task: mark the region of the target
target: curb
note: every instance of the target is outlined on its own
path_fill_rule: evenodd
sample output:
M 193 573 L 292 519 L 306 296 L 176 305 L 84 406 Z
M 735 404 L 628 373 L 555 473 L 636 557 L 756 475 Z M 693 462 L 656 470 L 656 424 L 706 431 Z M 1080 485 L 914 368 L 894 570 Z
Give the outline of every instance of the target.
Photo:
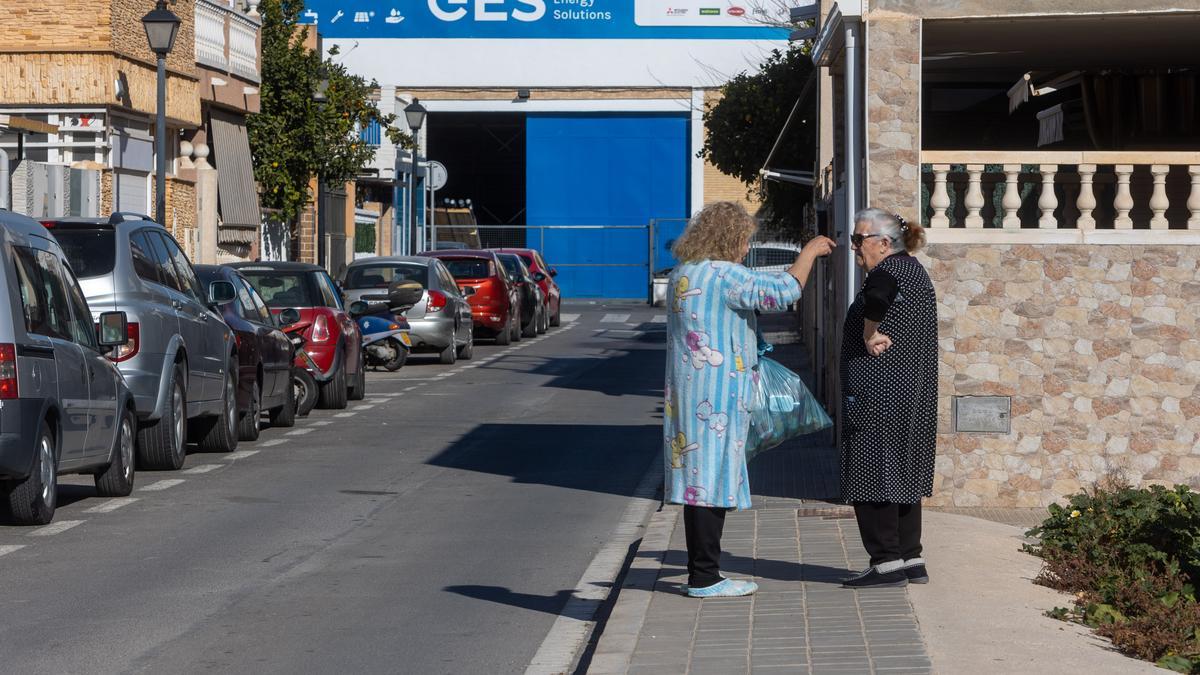
M 621 587 L 617 601 L 611 612 L 592 659 L 588 672 L 595 675 L 623 674 L 627 672 L 642 629 L 672 535 L 682 510 L 681 506 L 668 504 L 652 516 Z

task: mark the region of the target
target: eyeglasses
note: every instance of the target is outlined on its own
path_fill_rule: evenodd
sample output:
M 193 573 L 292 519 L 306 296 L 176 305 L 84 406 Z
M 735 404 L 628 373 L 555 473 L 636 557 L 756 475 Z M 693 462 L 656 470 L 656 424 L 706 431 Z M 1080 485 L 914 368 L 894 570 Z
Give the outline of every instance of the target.
M 866 239 L 874 237 L 882 237 L 885 235 L 879 234 L 856 234 L 851 235 L 851 243 L 856 248 L 861 248 Z

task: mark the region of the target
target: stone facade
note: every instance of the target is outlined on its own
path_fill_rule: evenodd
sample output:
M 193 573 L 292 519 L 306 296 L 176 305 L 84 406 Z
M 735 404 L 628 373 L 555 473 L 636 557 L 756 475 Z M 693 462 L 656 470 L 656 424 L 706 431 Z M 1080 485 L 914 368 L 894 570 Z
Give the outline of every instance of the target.
M 867 158 L 867 202 L 893 211 L 913 222 L 918 222 L 920 166 L 921 24 L 919 19 L 906 17 L 872 19 L 867 25 L 866 58 L 866 100 L 868 115 L 866 128 Z
M 933 506 L 1044 506 L 1116 472 L 1135 483 L 1186 483 L 1200 489 L 1200 349 L 1194 309 L 1200 302 L 1200 246 L 1004 245 L 932 244 L 921 256 L 938 290 L 941 347 L 939 449 Z M 956 394 L 1012 396 L 1012 433 L 1005 435 L 978 435 L 952 432 L 951 401 Z

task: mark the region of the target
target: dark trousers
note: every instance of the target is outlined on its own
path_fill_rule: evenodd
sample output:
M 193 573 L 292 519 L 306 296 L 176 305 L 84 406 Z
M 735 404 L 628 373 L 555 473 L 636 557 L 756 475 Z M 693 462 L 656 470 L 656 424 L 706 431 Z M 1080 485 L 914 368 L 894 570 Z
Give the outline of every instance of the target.
M 859 502 L 854 504 L 855 513 L 861 537 L 865 548 L 870 556 L 870 562 L 872 566 L 892 561 L 905 560 L 920 557 L 922 549 L 921 542 L 921 503 L 911 504 L 877 503 L 873 502 Z
M 727 509 L 685 505 L 683 511 L 688 557 L 689 586 L 695 588 L 704 588 L 720 582 L 719 563 L 721 552 L 720 545 Z

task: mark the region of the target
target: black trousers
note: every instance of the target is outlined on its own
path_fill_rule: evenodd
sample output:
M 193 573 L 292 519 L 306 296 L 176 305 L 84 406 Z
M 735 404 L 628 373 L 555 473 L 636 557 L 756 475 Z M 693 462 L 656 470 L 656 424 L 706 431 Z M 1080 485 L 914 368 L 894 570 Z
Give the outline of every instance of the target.
M 721 552 L 720 545 L 727 509 L 685 505 L 683 511 L 688 557 L 689 586 L 695 588 L 704 588 L 720 582 L 719 563 Z
M 861 537 L 865 548 L 870 556 L 870 562 L 872 566 L 892 561 L 910 559 L 920 557 L 922 549 L 921 542 L 921 504 L 899 504 L 889 503 L 859 502 L 854 504 L 855 513 Z

